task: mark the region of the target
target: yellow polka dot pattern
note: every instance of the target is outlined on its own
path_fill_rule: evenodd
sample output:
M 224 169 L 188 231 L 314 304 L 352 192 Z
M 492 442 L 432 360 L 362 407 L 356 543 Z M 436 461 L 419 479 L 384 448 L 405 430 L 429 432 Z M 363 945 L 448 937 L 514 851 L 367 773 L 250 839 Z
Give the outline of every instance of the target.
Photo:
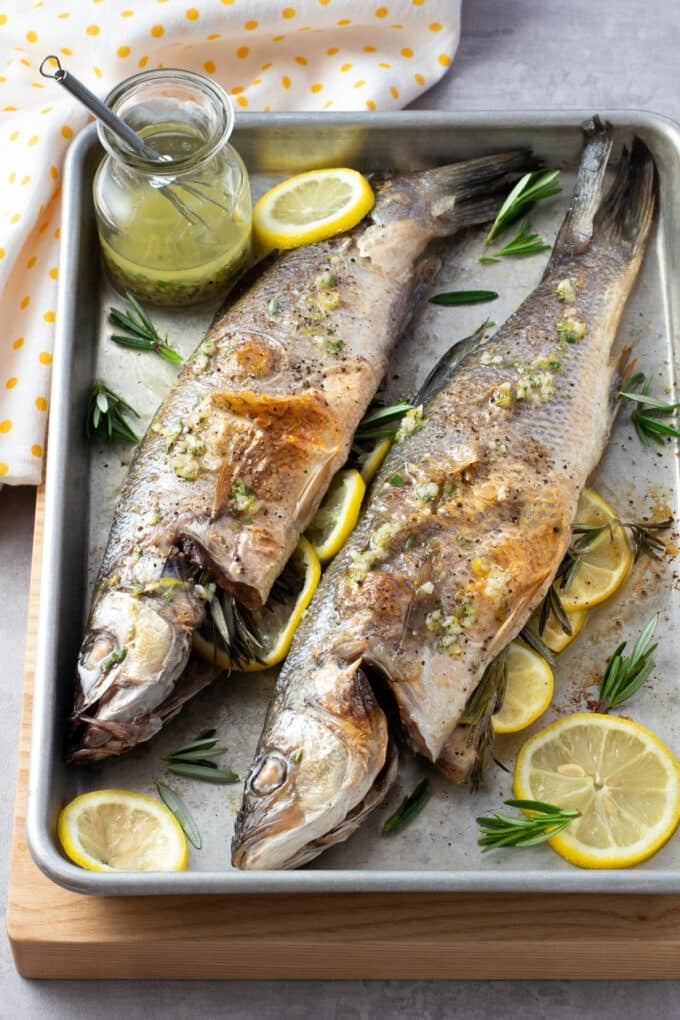
M 58 52 L 64 63 L 103 97 L 122 78 L 148 68 L 178 66 L 213 76 L 232 97 L 238 116 L 238 110 L 361 111 L 368 117 L 375 111 L 401 108 L 437 82 L 451 64 L 460 34 L 460 0 L 271 0 L 112 0 L 68 0 L 51 4 L 31 1 L 25 4 L 9 4 L 9 14 L 0 13 L 0 133 L 3 154 L 0 169 L 0 285 L 3 315 L 0 336 L 0 484 L 40 482 L 48 414 L 53 335 L 57 316 L 58 246 L 62 163 L 69 144 L 88 122 L 87 112 L 63 92 L 39 77 L 38 66 L 46 51 Z

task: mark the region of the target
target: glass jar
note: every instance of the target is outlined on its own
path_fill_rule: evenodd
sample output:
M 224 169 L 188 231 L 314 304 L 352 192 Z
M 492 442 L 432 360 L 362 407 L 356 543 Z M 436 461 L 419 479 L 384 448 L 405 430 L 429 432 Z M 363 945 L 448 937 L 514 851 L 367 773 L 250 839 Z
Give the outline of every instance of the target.
M 120 83 L 105 100 L 162 159 L 146 160 L 138 155 L 101 123 L 97 124 L 100 141 L 108 153 L 95 174 L 93 193 L 98 232 L 105 264 L 115 287 L 124 293 L 129 290 L 141 300 L 160 305 L 188 305 L 206 300 L 225 292 L 230 281 L 249 259 L 251 242 L 251 202 L 248 176 L 241 158 L 228 143 L 235 119 L 228 95 L 210 79 L 197 73 L 173 69 L 142 72 Z

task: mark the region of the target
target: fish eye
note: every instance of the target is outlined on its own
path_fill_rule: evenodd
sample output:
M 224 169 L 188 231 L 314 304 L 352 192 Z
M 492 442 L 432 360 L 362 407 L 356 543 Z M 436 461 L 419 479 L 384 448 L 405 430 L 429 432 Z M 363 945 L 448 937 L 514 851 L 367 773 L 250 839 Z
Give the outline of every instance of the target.
M 257 796 L 263 796 L 275 792 L 285 783 L 288 773 L 288 762 L 285 756 L 279 751 L 273 751 L 268 753 L 254 765 L 247 782 L 247 791 Z
M 82 666 L 87 669 L 94 669 L 115 647 L 116 643 L 112 634 L 106 630 L 100 630 L 92 633 L 83 645 L 79 659 Z

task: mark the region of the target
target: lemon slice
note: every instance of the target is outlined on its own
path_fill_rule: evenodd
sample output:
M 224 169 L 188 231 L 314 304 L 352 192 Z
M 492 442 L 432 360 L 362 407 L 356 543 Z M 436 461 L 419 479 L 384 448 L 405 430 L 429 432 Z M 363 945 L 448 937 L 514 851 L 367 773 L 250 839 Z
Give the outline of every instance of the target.
M 374 194 L 366 178 L 355 170 L 344 168 L 314 170 L 293 176 L 268 190 L 257 203 L 253 211 L 253 224 L 256 240 L 265 247 L 287 249 L 320 241 L 352 228 L 369 212 L 374 203 Z
M 507 682 L 504 700 L 501 709 L 491 717 L 493 729 L 498 734 L 514 733 L 530 725 L 548 708 L 552 699 L 554 686 L 553 673 L 548 663 L 532 649 L 522 642 L 514 641 L 508 646 L 507 657 Z
M 319 559 L 309 541 L 302 537 L 282 573 L 279 584 L 263 609 L 251 612 L 253 623 L 262 644 L 262 650 L 257 660 L 233 662 L 224 649 L 197 630 L 193 635 L 193 648 L 199 656 L 223 669 L 251 672 L 277 665 L 286 657 L 296 629 L 317 587 L 321 574 Z
M 367 487 L 370 484 L 381 465 L 385 457 L 391 446 L 391 440 L 386 438 L 377 441 L 371 449 L 360 455 L 359 460 L 359 471 Z
M 533 799 L 580 811 L 582 815 L 549 841 L 551 846 L 568 861 L 585 868 L 624 868 L 645 860 L 657 851 L 673 834 L 680 819 L 680 768 L 673 753 L 649 730 L 628 719 L 592 713 L 578 713 L 561 719 L 530 737 L 519 752 L 514 775 L 514 794 L 521 799 Z
M 160 802 L 146 795 L 119 789 L 103 789 L 78 796 L 61 810 L 58 820 L 58 836 L 64 850 L 70 859 L 83 868 L 93 871 L 179 871 L 186 868 L 188 857 L 187 843 L 180 824 L 170 810 Z
M 336 555 L 356 525 L 366 488 L 365 482 L 361 474 L 356 469 L 345 469 L 336 474 L 324 499 L 306 531 L 305 536 L 313 547 L 321 563 L 325 564 Z
M 583 628 L 588 615 L 588 610 L 583 609 L 567 612 L 566 614 L 572 629 L 571 635 L 565 632 L 557 621 L 553 613 L 549 613 L 543 633 L 540 637 L 552 652 L 560 653 L 576 638 Z M 538 635 L 540 623 L 540 613 L 536 612 L 532 617 L 528 625 L 531 630 Z
M 608 599 L 619 587 L 629 571 L 632 561 L 632 551 L 625 530 L 618 522 L 618 515 L 601 497 L 591 490 L 585 489 L 580 498 L 575 519 L 580 523 L 594 525 L 609 524 L 611 530 L 604 533 L 595 547 L 584 556 L 580 568 L 568 586 L 563 588 L 558 581 L 556 588 L 564 609 L 568 612 L 590 608 Z

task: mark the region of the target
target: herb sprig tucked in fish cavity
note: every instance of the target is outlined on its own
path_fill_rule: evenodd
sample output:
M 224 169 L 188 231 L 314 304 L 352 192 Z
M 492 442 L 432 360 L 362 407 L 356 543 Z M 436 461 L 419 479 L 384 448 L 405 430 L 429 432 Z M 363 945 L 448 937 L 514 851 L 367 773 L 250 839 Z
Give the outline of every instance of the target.
M 248 608 L 260 608 L 317 508 L 335 472 L 346 460 L 355 430 L 386 371 L 389 355 L 437 265 L 427 252 L 430 240 L 493 217 L 510 173 L 527 169 L 528 154 L 514 151 L 382 182 L 371 217 L 349 234 L 290 252 L 254 270 L 233 294 L 158 411 L 140 447 L 120 497 L 78 663 L 78 688 L 74 710 L 76 757 L 86 759 L 116 754 L 153 735 L 195 687 L 178 685 L 189 654 L 192 632 L 202 619 L 209 588 L 194 581 L 201 570 Z
M 376 670 L 390 687 L 410 746 L 453 779 L 462 780 L 475 760 L 460 724 L 465 706 L 490 663 L 519 632 L 550 586 L 568 545 L 579 495 L 607 443 L 619 384 L 618 358 L 611 353 L 620 316 L 640 264 L 655 208 L 656 182 L 653 160 L 640 139 L 624 154 L 608 197 L 600 197 L 612 139 L 597 118 L 585 127 L 586 143 L 572 202 L 541 284 L 492 338 L 468 353 L 454 374 L 446 358 L 430 384 L 420 423 L 393 446 L 375 480 L 371 498 L 355 532 L 320 584 L 280 675 L 236 825 L 232 860 L 241 868 L 294 867 L 350 833 L 381 796 L 392 757 L 387 719 L 366 677 Z M 388 484 L 398 474 L 403 485 Z

